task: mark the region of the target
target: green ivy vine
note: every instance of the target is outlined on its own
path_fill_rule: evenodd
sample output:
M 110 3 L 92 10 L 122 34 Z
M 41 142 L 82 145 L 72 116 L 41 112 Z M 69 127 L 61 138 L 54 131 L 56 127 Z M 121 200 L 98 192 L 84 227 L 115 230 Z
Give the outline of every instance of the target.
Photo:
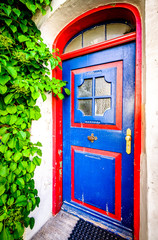
M 30 226 L 31 230 L 34 225 L 34 218 L 29 217 L 30 212 L 39 206 L 40 200 L 38 196 L 38 192 L 35 188 L 35 184 L 33 179 L 35 168 L 41 164 L 41 159 L 42 153 L 41 149 L 42 145 L 40 142 L 34 143 L 31 142 L 29 129 L 33 120 L 38 120 L 41 116 L 40 109 L 36 104 L 37 99 L 41 96 L 44 102 L 46 99 L 46 92 L 51 92 L 63 100 L 62 90 L 63 86 L 67 95 L 71 92 L 65 87 L 66 83 L 57 79 L 50 77 L 49 62 L 52 69 L 59 65 L 60 60 L 59 56 L 53 57 L 46 45 L 44 44 L 39 30 L 31 19 L 38 9 L 44 14 L 46 13 L 45 7 L 51 4 L 51 0 L 1 0 L 0 7 L 0 98 L 0 189 L 0 240 L 6 240 L 23 239 L 24 228 Z

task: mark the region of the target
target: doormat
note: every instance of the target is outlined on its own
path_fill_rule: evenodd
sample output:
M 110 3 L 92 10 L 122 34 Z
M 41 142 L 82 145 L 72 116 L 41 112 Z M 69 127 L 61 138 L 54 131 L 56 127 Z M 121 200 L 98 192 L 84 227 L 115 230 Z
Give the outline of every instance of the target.
M 69 238 L 67 239 L 70 240 L 125 240 L 125 239 L 117 235 L 99 227 L 98 227 L 91 223 L 83 220 L 81 219 L 79 219 L 71 233 Z

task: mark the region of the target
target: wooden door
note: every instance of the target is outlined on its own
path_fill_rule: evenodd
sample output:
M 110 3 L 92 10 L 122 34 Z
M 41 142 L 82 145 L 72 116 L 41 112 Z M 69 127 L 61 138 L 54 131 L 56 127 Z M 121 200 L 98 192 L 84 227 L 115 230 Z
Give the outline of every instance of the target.
M 133 188 L 134 184 L 134 110 L 135 86 L 135 41 L 131 43 L 104 50 L 68 60 L 63 62 L 63 79 L 68 82 L 68 86 L 71 91 L 71 96 L 64 99 L 63 104 L 63 209 L 76 214 L 86 216 L 93 219 L 104 222 L 114 228 L 126 231 L 131 234 L 133 230 L 133 198 L 134 192 Z M 130 141 L 128 143 L 125 136 L 131 131 Z M 131 152 L 127 145 L 131 141 Z

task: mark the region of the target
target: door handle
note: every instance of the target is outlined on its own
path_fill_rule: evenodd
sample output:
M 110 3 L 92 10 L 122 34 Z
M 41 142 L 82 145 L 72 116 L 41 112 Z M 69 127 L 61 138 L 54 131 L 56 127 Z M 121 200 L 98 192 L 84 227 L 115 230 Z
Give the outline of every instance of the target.
M 89 141 L 93 142 L 92 143 L 96 140 L 97 140 L 97 136 L 96 138 L 92 132 L 91 136 L 89 136 L 87 137 Z
M 126 138 L 125 136 L 126 144 L 126 153 L 129 154 L 131 153 L 131 141 L 132 137 L 131 136 L 131 130 L 129 127 L 126 131 Z

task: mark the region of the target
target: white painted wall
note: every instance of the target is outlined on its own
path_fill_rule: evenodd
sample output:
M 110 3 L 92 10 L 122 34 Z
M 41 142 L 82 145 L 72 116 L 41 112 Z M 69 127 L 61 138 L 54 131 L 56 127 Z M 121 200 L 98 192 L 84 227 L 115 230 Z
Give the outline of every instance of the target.
M 158 23 L 158 0 L 146 0 L 146 60 L 146 141 L 147 163 L 148 185 L 148 234 L 149 240 L 154 240 L 158 239 Z
M 158 98 L 158 49 L 157 45 L 158 33 L 158 0 L 131 0 L 127 1 L 123 0 L 114 1 L 110 0 L 85 0 L 52 0 L 53 12 L 47 11 L 46 15 L 37 14 L 34 20 L 42 33 L 42 36 L 50 49 L 55 38 L 62 29 L 67 24 L 76 17 L 89 10 L 96 7 L 115 2 L 120 3 L 127 2 L 136 6 L 141 12 L 143 27 L 143 66 L 142 71 L 143 75 L 142 79 L 143 91 L 142 108 L 143 118 L 143 130 L 145 138 L 144 140 L 146 144 L 146 153 L 143 152 L 141 158 L 141 200 L 140 209 L 141 213 L 140 236 L 140 240 L 157 240 L 158 232 L 158 156 Z M 25 240 L 29 240 L 42 226 L 51 216 L 52 198 L 52 127 L 52 118 L 51 95 L 49 95 L 48 100 L 43 104 L 41 100 L 38 103 L 42 110 L 42 117 L 38 122 L 34 122 L 31 131 L 33 141 L 37 141 L 40 140 L 43 144 L 43 161 L 41 166 L 37 168 L 35 175 L 36 186 L 39 191 L 41 202 L 40 207 L 35 210 L 31 215 L 35 217 L 36 223 L 34 229 L 32 230 L 27 229 L 25 233 Z M 146 199 L 148 199 L 148 210 L 146 206 Z M 148 193 L 146 182 L 148 179 Z M 143 110 L 146 106 L 146 111 Z M 148 218 L 148 225 L 147 222 L 147 216 Z

